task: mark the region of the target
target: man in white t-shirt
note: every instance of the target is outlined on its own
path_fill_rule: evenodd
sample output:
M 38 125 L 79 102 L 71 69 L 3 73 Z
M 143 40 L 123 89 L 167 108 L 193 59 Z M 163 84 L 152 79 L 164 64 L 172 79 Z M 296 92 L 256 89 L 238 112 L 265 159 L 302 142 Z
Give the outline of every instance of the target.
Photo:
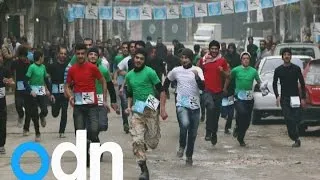
M 179 148 L 177 156 L 181 158 L 184 154 L 185 147 L 187 147 L 186 152 L 186 164 L 191 166 L 193 162 L 192 157 L 199 124 L 200 116 L 200 95 L 199 91 L 204 89 L 204 77 L 201 68 L 192 65 L 192 61 L 194 56 L 193 51 L 189 49 L 185 49 L 182 51 L 181 62 L 182 66 L 177 67 L 168 73 L 167 77 L 164 83 L 164 88 L 168 89 L 171 81 L 177 80 L 177 90 L 176 105 L 179 124 L 180 129 Z

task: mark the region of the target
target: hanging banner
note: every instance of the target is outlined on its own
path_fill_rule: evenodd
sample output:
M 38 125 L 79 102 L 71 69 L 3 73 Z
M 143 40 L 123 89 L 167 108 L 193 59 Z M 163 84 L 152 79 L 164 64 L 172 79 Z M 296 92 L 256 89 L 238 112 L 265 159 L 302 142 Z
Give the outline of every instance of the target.
M 248 11 L 252 11 L 257 10 L 260 8 L 260 0 L 247 0 L 248 10 Z
M 153 10 L 153 16 L 155 20 L 165 20 L 167 16 L 166 17 L 167 8 L 164 6 L 158 6 L 160 7 L 155 7 Z
M 86 6 L 86 16 L 85 14 L 86 19 L 98 19 L 98 6 L 94 6 L 88 5 L 90 6 Z
M 169 7 L 167 9 L 167 19 L 178 19 L 180 17 L 179 6 L 177 5 L 169 5 Z
M 235 6 L 234 8 L 236 13 L 247 12 L 248 10 L 247 0 L 234 0 L 234 6 Z
M 143 20 L 151 20 L 152 18 L 152 10 L 151 6 L 148 6 L 144 5 L 146 6 L 141 6 L 140 9 L 140 19 Z
M 221 3 L 219 2 L 211 2 L 213 3 L 208 3 L 208 15 L 211 16 L 217 16 L 222 14 L 221 7 Z
M 288 4 L 293 3 L 299 2 L 301 0 L 287 0 L 287 2 Z
M 221 6 L 222 14 L 230 14 L 234 13 L 234 7 L 233 0 L 221 0 Z
M 205 3 L 195 3 L 195 17 L 204 17 L 208 16 L 208 11 L 207 4 Z
M 70 5 L 68 5 L 67 16 L 68 21 L 69 23 L 74 22 L 75 17 L 74 16 L 74 8 Z
M 102 6 L 100 7 L 99 8 L 99 19 L 104 20 L 112 20 L 112 7 L 110 6 Z
M 260 0 L 260 6 L 263 10 L 265 8 L 269 8 L 273 7 L 273 0 Z
M 274 0 L 274 6 L 278 6 L 285 5 L 287 4 L 287 0 Z
M 113 16 L 114 20 L 125 20 L 126 18 L 126 8 L 124 7 L 114 7 L 113 12 Z
M 181 5 L 181 14 L 182 18 L 190 18 L 194 17 L 195 14 L 194 7 L 195 9 L 194 4 L 183 4 L 185 5 Z
M 85 8 L 86 9 L 84 5 L 80 5 L 76 4 L 78 5 L 73 5 L 73 12 L 74 18 L 83 18 L 81 19 L 85 18 L 85 10 L 86 12 Z
M 128 7 L 126 11 L 127 15 L 126 14 L 127 20 L 140 20 L 140 8 L 138 7 Z

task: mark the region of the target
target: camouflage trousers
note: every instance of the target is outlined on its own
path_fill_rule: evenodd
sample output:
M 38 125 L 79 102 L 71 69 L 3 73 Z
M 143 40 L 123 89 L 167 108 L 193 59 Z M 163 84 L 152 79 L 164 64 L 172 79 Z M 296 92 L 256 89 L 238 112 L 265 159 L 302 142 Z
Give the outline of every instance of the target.
M 158 111 L 154 111 L 148 108 L 146 108 L 143 114 L 134 113 L 130 122 L 130 132 L 133 139 L 133 143 L 132 144 L 133 148 L 133 152 L 136 157 L 137 161 L 142 160 L 146 160 L 146 154 L 147 146 L 151 148 L 151 149 L 155 149 L 158 145 L 161 136 L 160 132 L 159 119 L 159 113 Z

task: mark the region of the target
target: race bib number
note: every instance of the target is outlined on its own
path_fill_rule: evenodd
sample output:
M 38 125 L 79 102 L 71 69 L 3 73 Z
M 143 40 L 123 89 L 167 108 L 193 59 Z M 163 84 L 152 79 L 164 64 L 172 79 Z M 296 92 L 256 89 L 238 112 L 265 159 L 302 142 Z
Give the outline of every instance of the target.
M 136 100 L 136 101 L 133 107 L 133 112 L 134 112 L 138 113 L 143 114 L 144 111 L 146 106 L 147 106 L 147 103 L 142 101 Z
M 151 95 L 149 95 L 146 101 L 147 106 L 151 109 L 155 111 L 156 111 L 160 103 L 160 101 L 158 99 Z
M 253 92 L 251 91 L 239 91 L 238 94 L 238 98 L 241 100 L 252 100 L 253 98 Z
M 200 107 L 200 99 L 198 97 L 192 96 L 184 96 L 178 95 L 177 98 L 177 105 L 180 106 L 185 107 L 191 109 L 199 109 Z
M 103 94 L 97 94 L 98 104 L 99 106 L 103 106 L 104 102 Z
M 42 96 L 46 94 L 45 87 L 46 86 L 31 86 L 32 92 L 33 92 L 37 95 Z
M 300 100 L 299 96 L 293 96 L 291 97 L 290 98 L 290 104 L 292 108 L 299 108 L 301 103 L 300 104 Z
M 6 94 L 6 92 L 5 87 L 1 87 L 3 88 L 0 88 L 0 98 L 4 98 Z
M 232 96 L 224 98 L 222 100 L 222 106 L 229 106 L 234 104 L 234 97 Z
M 17 90 L 22 91 L 20 90 L 25 90 L 25 87 L 23 81 L 18 81 L 17 84 Z
M 59 91 L 60 93 L 64 93 L 64 84 L 59 84 Z
M 93 104 L 94 104 L 95 101 L 94 92 L 84 92 L 80 93 L 75 93 L 75 104 L 78 105 Z
M 64 84 L 52 84 L 52 93 L 55 94 L 64 93 Z

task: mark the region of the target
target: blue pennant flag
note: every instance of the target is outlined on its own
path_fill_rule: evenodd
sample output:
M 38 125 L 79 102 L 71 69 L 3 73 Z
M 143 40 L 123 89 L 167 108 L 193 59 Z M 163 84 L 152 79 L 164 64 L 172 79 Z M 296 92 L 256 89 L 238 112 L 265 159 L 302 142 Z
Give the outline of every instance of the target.
M 211 2 L 213 3 L 208 3 L 208 12 L 209 16 L 214 16 L 221 15 L 222 11 L 221 10 L 221 3 L 219 2 Z
M 112 11 L 112 7 L 110 6 L 111 7 L 105 6 L 101 6 L 103 7 L 99 7 L 99 19 L 104 20 L 112 20 L 113 13 Z
M 247 0 L 234 0 L 235 12 L 237 13 L 246 12 L 248 11 Z
M 191 18 L 195 16 L 194 5 L 195 4 L 188 4 L 184 5 L 181 5 L 181 14 L 182 18 Z
M 155 20 L 165 20 L 167 16 L 166 14 L 167 10 L 166 7 L 156 7 L 154 8 L 153 9 L 153 16 Z
M 138 7 L 128 7 L 126 12 L 127 14 L 127 20 L 140 20 L 140 8 Z

